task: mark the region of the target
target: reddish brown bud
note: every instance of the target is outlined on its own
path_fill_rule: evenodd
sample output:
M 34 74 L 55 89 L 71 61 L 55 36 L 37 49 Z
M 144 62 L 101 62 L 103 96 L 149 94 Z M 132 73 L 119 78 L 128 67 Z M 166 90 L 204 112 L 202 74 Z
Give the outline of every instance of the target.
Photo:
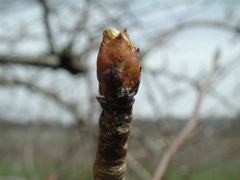
M 137 92 L 139 84 L 140 78 L 141 69 L 139 59 L 139 48 L 137 49 L 130 40 L 127 31 L 126 27 L 123 32 L 119 32 L 118 30 L 114 29 L 108 29 L 103 32 L 103 40 L 99 52 L 97 62 L 97 75 L 99 83 L 99 93 L 104 96 L 108 100 L 117 103 L 125 101 L 129 99 L 133 99 L 133 97 Z

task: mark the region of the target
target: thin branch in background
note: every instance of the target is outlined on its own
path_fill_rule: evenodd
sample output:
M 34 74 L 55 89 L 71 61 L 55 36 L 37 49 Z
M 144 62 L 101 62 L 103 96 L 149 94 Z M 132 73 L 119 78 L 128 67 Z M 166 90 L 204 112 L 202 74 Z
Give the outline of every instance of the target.
M 227 63 L 221 65 L 218 75 L 217 79 L 215 80 L 215 84 L 219 85 L 221 83 L 233 72 L 236 71 L 237 67 L 238 69 L 240 65 L 239 61 L 240 63 L 240 54 L 238 53 L 236 54 L 232 57 L 226 57 L 228 58 L 224 61 L 227 61 Z
M 33 91 L 37 92 L 46 96 L 50 98 L 59 104 L 62 105 L 74 115 L 76 119 L 77 120 L 83 124 L 85 124 L 86 119 L 84 115 L 84 113 L 79 111 L 76 104 L 71 103 L 67 102 L 56 94 L 55 92 L 45 89 L 31 82 L 21 81 L 23 80 L 16 80 L 18 79 L 11 80 L 0 78 L 0 86 L 4 85 L 5 86 L 9 86 L 14 85 L 23 86 Z
M 211 88 L 209 94 L 210 95 L 214 98 L 220 103 L 223 105 L 221 106 L 226 106 L 227 110 L 230 111 L 228 110 L 233 111 L 231 112 L 235 114 L 235 112 L 240 112 L 240 107 L 239 105 L 234 103 L 231 99 L 227 98 L 226 96 L 222 94 L 218 91 L 216 90 L 218 89 Z
M 152 39 L 153 42 L 147 47 L 145 51 L 141 53 L 141 58 L 145 57 L 147 54 L 151 54 L 153 50 L 154 50 L 165 43 L 167 40 L 177 33 L 185 29 L 187 29 L 195 27 L 205 27 L 203 26 L 209 27 L 213 27 L 226 30 L 232 31 L 237 33 L 239 27 L 236 25 L 228 23 L 229 22 L 221 21 L 209 20 L 205 19 L 207 20 L 194 20 L 185 22 L 178 24 L 173 27 L 166 30 L 162 32 L 156 37 L 155 36 L 153 41 Z
M 145 90 L 146 98 L 148 102 L 152 102 L 150 104 L 152 111 L 154 115 L 154 118 L 158 116 L 163 116 L 163 113 L 161 109 L 159 109 L 159 105 L 158 101 L 155 101 L 156 95 L 155 97 L 153 83 L 150 82 L 155 82 L 156 79 L 154 79 L 155 76 L 149 73 L 150 74 L 145 73 L 145 77 L 144 75 L 142 78 L 145 83 L 146 88 L 144 88 Z M 160 86 L 162 87 L 158 87 L 161 89 L 162 94 L 166 95 L 167 93 L 164 87 Z
M 14 57 L 8 56 L 0 56 L 0 64 L 4 65 L 5 64 L 14 64 L 27 65 L 31 65 L 37 67 L 42 67 L 57 68 L 59 65 L 60 64 L 57 56 L 53 56 L 51 55 L 49 56 L 35 57 L 25 56 L 27 57 L 12 56 Z
M 133 171 L 134 171 L 137 176 L 143 180 L 150 180 L 152 177 L 148 171 L 134 158 L 132 154 L 128 152 L 127 159 L 129 160 L 127 160 L 129 168 Z
M 82 64 L 79 60 L 79 56 L 75 56 L 71 54 L 68 54 L 68 47 L 65 48 L 67 49 L 63 49 L 62 53 L 57 55 L 49 55 L 36 57 L 30 56 L 23 57 L 7 56 L 0 56 L 0 65 L 11 64 L 28 65 L 35 67 L 39 67 L 55 69 L 64 69 L 70 73 L 74 75 L 77 74 L 84 74 L 88 71 L 87 70 Z M 91 47 L 88 48 L 92 48 L 92 45 Z M 86 49 L 89 50 L 90 52 L 90 49 Z
M 213 80 L 216 76 L 219 68 L 218 62 L 220 54 L 220 50 L 217 50 L 213 61 L 213 67 L 211 72 L 209 76 L 203 85 L 198 88 L 198 95 L 193 112 L 191 117 L 183 129 L 172 144 L 170 146 L 163 155 L 162 159 L 159 164 L 156 170 L 154 175 L 153 180 L 162 180 L 170 164 L 170 163 L 174 156 L 177 152 L 182 146 L 185 142 L 189 136 L 196 127 L 198 123 L 198 116 L 203 99 L 206 92 L 210 86 Z
M 56 50 L 53 37 L 51 30 L 50 20 L 49 19 L 50 9 L 48 5 L 46 0 L 38 0 L 38 1 L 41 5 L 43 9 L 44 13 L 43 16 L 44 24 L 46 32 L 46 37 L 49 44 L 50 49 L 50 53 L 52 54 L 56 54 Z

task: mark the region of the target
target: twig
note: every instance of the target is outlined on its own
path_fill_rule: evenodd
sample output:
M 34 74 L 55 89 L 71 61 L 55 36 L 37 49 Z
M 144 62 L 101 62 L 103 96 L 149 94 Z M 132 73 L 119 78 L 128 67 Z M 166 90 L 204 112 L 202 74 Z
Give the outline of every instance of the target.
M 151 52 L 161 45 L 165 43 L 168 39 L 177 33 L 185 29 L 196 27 L 202 27 L 202 26 L 219 28 L 232 31 L 235 32 L 237 32 L 238 26 L 224 21 L 205 20 L 191 20 L 193 21 L 189 21 L 178 24 L 173 27 L 166 30 L 161 33 L 156 37 L 154 37 L 153 43 L 150 44 L 146 49 L 147 50 L 141 53 L 141 58 L 145 57 L 147 54 L 151 54 Z
M 38 67 L 43 67 L 56 68 L 58 67 L 60 63 L 59 62 L 58 56 L 52 55 L 48 55 L 46 56 L 37 57 L 25 56 L 21 57 L 17 56 L 0 56 L 0 64 L 7 64 L 11 63 L 14 64 L 31 65 Z
M 45 28 L 46 30 L 46 34 L 47 40 L 49 44 L 51 50 L 50 53 L 52 54 L 56 54 L 56 49 L 54 44 L 53 37 L 51 30 L 49 16 L 50 10 L 46 1 L 47 0 L 38 0 L 42 7 L 44 11 L 43 17 L 44 21 Z
M 86 123 L 85 122 L 86 117 L 85 119 L 84 113 L 80 112 L 77 108 L 77 106 L 78 105 L 67 102 L 55 93 L 49 90 L 43 88 L 31 82 L 24 81 L 16 79 L 11 80 L 0 78 L 0 85 L 10 86 L 13 85 L 18 85 L 23 86 L 31 90 L 39 93 L 49 97 L 50 98 L 59 104 L 62 105 L 74 115 L 77 121 L 78 120 L 82 122 L 82 123 Z
M 177 137 L 175 141 L 170 146 L 164 154 L 162 159 L 159 164 L 156 170 L 154 175 L 153 180 L 162 180 L 169 165 L 171 161 L 176 153 L 181 147 L 189 136 L 193 130 L 194 130 L 198 123 L 198 116 L 203 98 L 207 90 L 211 84 L 217 73 L 219 68 L 218 64 L 219 52 L 220 51 L 216 51 L 213 66 L 213 68 L 209 76 L 204 84 L 198 88 L 198 95 L 193 112 L 192 116 L 191 117 L 186 125 Z
M 57 69 L 61 68 L 64 69 L 73 74 L 81 73 L 85 73 L 88 71 L 87 70 L 79 61 L 79 57 L 77 54 L 76 56 L 72 55 L 70 60 L 68 63 L 70 64 L 65 65 L 64 62 L 63 63 L 61 57 L 58 53 L 58 55 L 49 55 L 36 57 L 28 56 L 23 57 L 9 56 L 0 56 L 0 64 L 17 64 L 37 67 L 41 67 L 48 68 Z M 87 49 L 85 50 L 89 50 L 91 49 Z M 93 47 L 88 47 L 91 48 Z
M 127 160 L 129 167 L 130 168 L 134 171 L 137 176 L 144 180 L 148 180 L 152 178 L 152 177 L 146 169 L 133 157 L 131 153 L 128 153 L 127 158 L 128 156 L 128 162 Z

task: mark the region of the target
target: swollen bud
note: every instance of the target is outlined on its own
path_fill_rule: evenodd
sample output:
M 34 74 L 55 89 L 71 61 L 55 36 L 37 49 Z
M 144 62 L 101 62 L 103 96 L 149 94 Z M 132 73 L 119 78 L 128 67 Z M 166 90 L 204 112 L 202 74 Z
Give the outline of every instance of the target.
M 139 60 L 139 48 L 137 49 L 130 40 L 126 27 L 123 32 L 121 32 L 115 29 L 108 29 L 103 32 L 103 38 L 99 52 L 97 60 L 97 76 L 99 83 L 99 93 L 105 97 L 108 101 L 117 104 L 122 104 L 127 103 L 134 100 L 134 96 L 137 92 L 140 81 L 141 68 Z

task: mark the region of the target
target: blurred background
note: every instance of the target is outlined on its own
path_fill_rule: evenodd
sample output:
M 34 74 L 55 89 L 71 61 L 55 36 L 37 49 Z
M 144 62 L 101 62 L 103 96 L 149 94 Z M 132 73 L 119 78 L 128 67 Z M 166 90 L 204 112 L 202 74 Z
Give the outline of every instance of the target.
M 240 2 L 236 0 L 178 0 L 173 1 L 161 0 L 136 0 L 130 1 L 100 0 L 0 0 L 0 180 L 62 180 L 93 179 L 92 168 L 96 150 L 98 131 L 98 118 L 101 112 L 100 106 L 95 98 L 98 94 L 98 84 L 96 76 L 96 60 L 102 37 L 103 30 L 109 28 L 115 28 L 122 31 L 126 27 L 135 46 L 140 48 L 141 64 L 143 68 L 140 88 L 134 106 L 134 118 L 129 143 L 127 180 L 150 180 L 161 160 L 163 154 L 192 116 L 199 89 L 204 83 L 212 70 L 214 60 L 219 62 L 219 72 L 204 97 L 199 114 L 198 125 L 179 152 L 175 156 L 166 172 L 165 180 L 240 180 L 240 93 Z

